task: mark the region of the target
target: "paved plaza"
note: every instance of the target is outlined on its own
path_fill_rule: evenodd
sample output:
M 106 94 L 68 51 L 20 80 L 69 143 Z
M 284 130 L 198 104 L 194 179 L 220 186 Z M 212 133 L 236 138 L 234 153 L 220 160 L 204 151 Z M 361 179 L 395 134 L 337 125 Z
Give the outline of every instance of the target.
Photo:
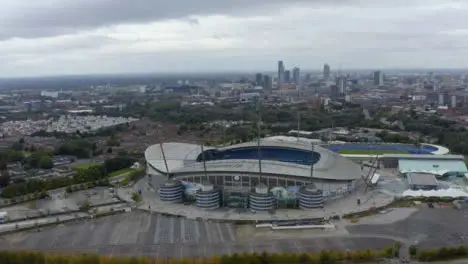
M 145 210 L 196 219 L 196 218 L 218 220 L 222 221 L 245 220 L 300 219 L 327 217 L 363 211 L 375 207 L 383 206 L 390 203 L 395 199 L 392 195 L 381 192 L 381 190 L 371 190 L 365 191 L 363 186 L 357 191 L 347 196 L 334 200 L 326 201 L 324 209 L 310 210 L 284 209 L 279 209 L 273 214 L 263 212 L 253 213 L 247 210 L 241 212 L 237 209 L 222 208 L 211 211 L 200 210 L 197 206 L 164 202 L 159 199 L 159 195 L 153 187 L 165 181 L 162 178 L 152 177 L 150 186 L 147 179 L 140 180 L 132 188 L 119 188 L 117 191 L 118 195 L 125 201 L 132 202 L 131 193 L 141 190 L 142 192 L 143 202 L 139 204 L 139 208 Z M 357 203 L 358 199 L 362 202 L 359 206 Z

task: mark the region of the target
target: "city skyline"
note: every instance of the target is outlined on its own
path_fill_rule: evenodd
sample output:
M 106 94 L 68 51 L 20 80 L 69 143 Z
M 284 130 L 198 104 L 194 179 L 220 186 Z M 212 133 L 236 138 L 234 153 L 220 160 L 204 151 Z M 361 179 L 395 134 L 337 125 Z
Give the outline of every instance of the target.
M 202 1 L 193 6 L 190 2 L 177 0 L 162 6 L 158 1 L 139 0 L 131 2 L 92 1 L 84 0 L 79 1 L 63 0 L 53 4 L 45 2 L 33 3 L 23 0 L 6 0 L 0 11 L 0 21 L 5 26 L 0 35 L 0 77 L 128 73 L 242 72 L 275 71 L 275 61 L 281 60 L 300 67 L 302 72 L 310 70 L 320 71 L 324 63 L 332 64 L 332 69 L 421 69 L 468 68 L 463 55 L 466 51 L 467 43 L 464 37 L 468 32 L 464 25 L 468 2 L 432 0 L 392 1 L 343 1 L 333 4 L 322 1 L 306 1 L 296 0 L 286 4 L 281 1 L 230 2 Z

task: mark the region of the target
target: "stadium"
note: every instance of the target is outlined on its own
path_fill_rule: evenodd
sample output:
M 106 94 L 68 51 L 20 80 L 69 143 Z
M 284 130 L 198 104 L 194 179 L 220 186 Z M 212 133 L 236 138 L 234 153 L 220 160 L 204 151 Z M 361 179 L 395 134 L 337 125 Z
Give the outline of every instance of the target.
M 267 211 L 279 208 L 287 208 L 298 207 L 304 209 L 322 208 L 327 200 L 343 197 L 353 192 L 357 182 L 361 177 L 361 167 L 352 161 L 326 148 L 303 141 L 283 141 L 266 138 L 261 140 L 238 144 L 220 148 L 216 148 L 184 143 L 166 143 L 150 146 L 145 153 L 149 177 L 160 180 L 158 186 L 160 199 L 169 202 L 193 202 L 202 209 L 215 209 L 219 207 L 242 208 L 248 208 L 253 211 Z

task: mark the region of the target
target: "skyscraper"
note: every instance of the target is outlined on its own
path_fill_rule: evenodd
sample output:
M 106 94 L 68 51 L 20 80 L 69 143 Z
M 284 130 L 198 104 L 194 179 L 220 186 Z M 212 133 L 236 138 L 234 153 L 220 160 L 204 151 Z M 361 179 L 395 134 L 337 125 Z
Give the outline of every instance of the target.
M 291 81 L 291 75 L 289 70 L 285 70 L 287 71 L 284 71 L 284 83 L 290 83 Z
M 269 90 L 273 89 L 272 88 L 272 78 L 270 76 L 266 75 L 264 75 L 263 78 L 263 85 L 264 89 Z
M 263 85 L 263 75 L 261 73 L 257 73 L 256 76 L 255 81 L 256 85 L 260 86 Z
M 278 61 L 278 68 L 277 85 L 277 89 L 280 89 L 282 85 L 284 82 L 284 73 L 285 69 L 284 66 L 283 61 Z
M 293 70 L 293 81 L 296 85 L 300 84 L 300 69 L 298 67 L 294 67 Z
M 324 64 L 323 73 L 324 79 L 328 79 L 330 76 L 330 66 L 328 64 Z
M 383 78 L 384 80 L 383 73 L 380 71 L 375 71 L 374 74 L 373 78 L 374 80 L 374 85 L 378 86 L 382 86 L 384 81 Z
M 337 94 L 340 97 L 344 97 L 346 94 L 346 90 L 347 78 L 343 76 L 341 76 L 336 78 Z

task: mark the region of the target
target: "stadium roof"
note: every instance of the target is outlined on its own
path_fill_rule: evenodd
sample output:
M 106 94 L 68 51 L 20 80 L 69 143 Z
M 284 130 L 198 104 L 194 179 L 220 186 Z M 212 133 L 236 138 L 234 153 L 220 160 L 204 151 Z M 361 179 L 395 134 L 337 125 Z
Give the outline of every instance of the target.
M 406 159 L 401 159 L 398 161 L 399 171 L 403 173 L 414 172 L 422 172 L 431 173 L 435 174 L 442 175 L 448 172 L 466 172 L 468 171 L 465 164 L 463 160 L 453 160 L 441 158 L 437 159 L 416 160 Z M 444 155 L 440 157 L 445 157 Z
M 319 146 L 314 146 L 314 151 L 320 153 L 320 160 L 314 165 L 313 178 L 332 180 L 352 180 L 361 177 L 361 170 L 359 166 L 350 160 Z M 176 176 L 181 175 L 187 175 L 191 173 L 198 174 L 204 171 L 203 163 L 196 161 L 197 156 L 201 153 L 201 149 L 200 145 L 181 143 L 164 143 L 163 148 L 168 166 L 168 170 Z M 215 160 L 206 162 L 208 173 L 246 173 L 254 175 L 259 173 L 259 165 L 257 160 L 247 159 L 228 159 L 224 160 Z M 307 165 L 278 161 L 266 160 L 262 160 L 262 174 L 303 177 L 311 177 L 311 167 Z M 151 145 L 145 152 L 145 157 L 149 165 L 155 169 L 163 173 L 167 171 L 165 166 L 161 149 L 159 145 Z M 260 145 L 270 147 L 301 149 L 311 151 L 313 146 L 300 142 L 282 142 L 267 140 L 261 140 Z M 247 147 L 257 147 L 257 142 L 254 141 L 245 143 L 238 144 L 222 148 L 219 150 L 233 149 Z M 213 149 L 212 147 L 204 147 L 204 150 Z

